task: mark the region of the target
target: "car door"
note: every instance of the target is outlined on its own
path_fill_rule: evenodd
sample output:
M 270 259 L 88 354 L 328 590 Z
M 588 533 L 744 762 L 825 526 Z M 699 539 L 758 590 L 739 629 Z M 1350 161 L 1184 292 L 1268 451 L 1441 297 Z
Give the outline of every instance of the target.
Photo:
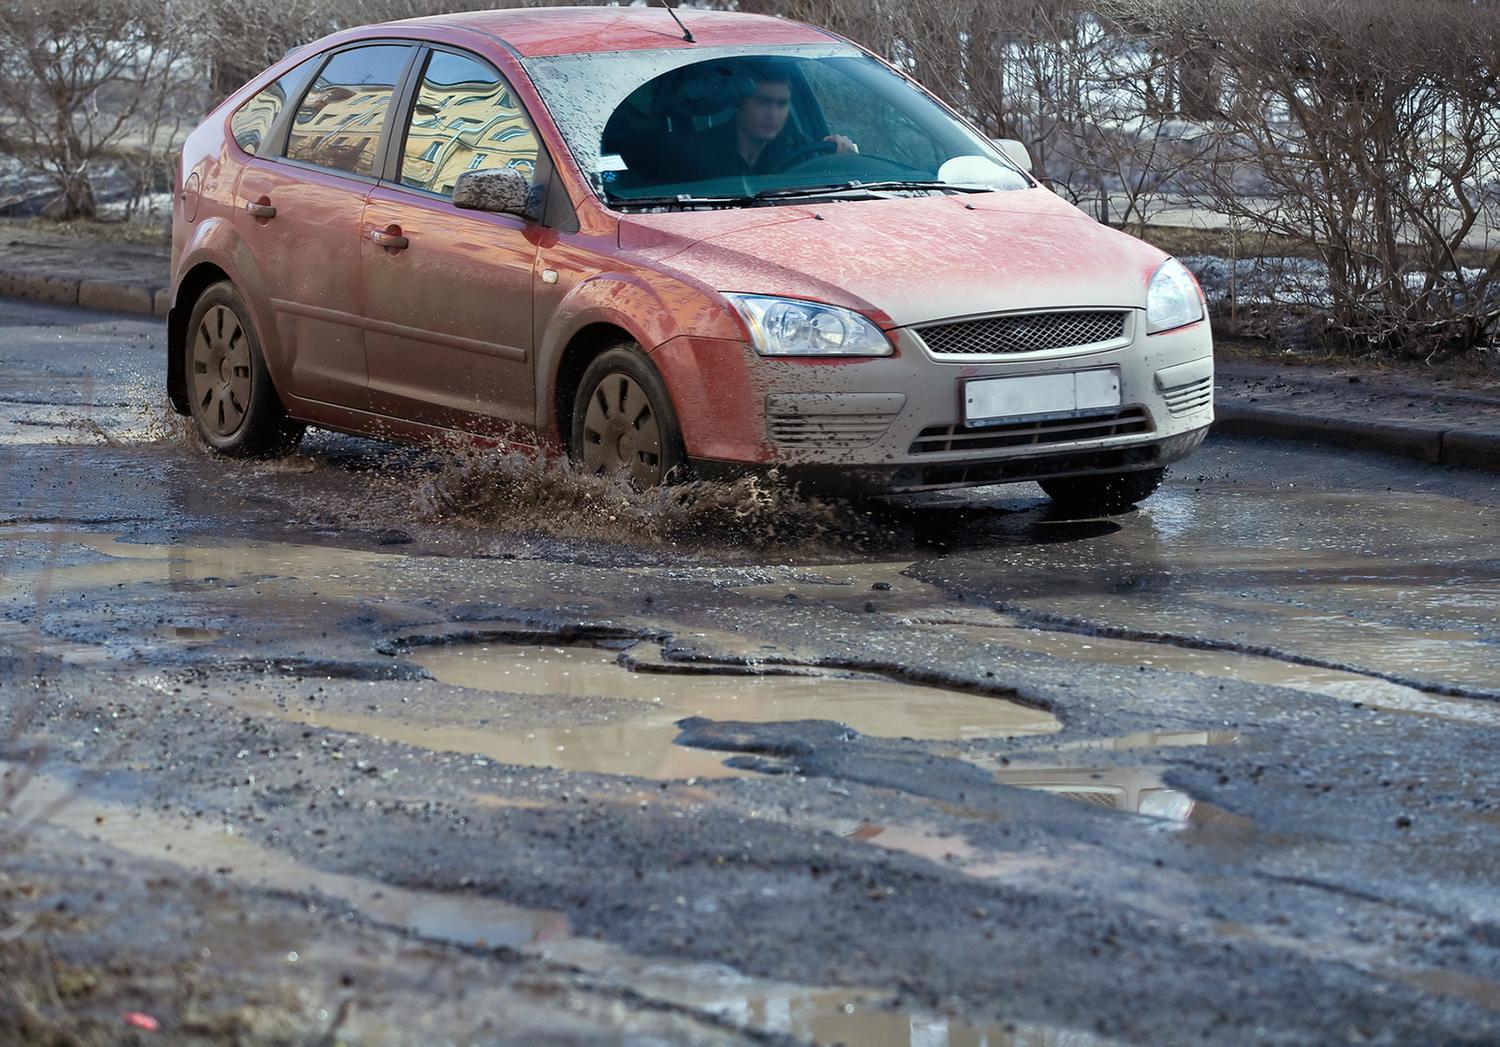
M 373 189 L 396 88 L 417 52 L 415 44 L 375 43 L 342 48 L 325 56 L 300 101 L 243 170 L 237 188 L 238 205 L 234 222 L 253 261 L 260 289 L 275 327 L 269 350 L 284 394 L 305 401 L 358 409 L 368 408 L 368 389 L 359 284 L 360 222 L 366 196 Z
M 433 47 L 421 58 L 400 128 L 393 135 L 386 177 L 368 196 L 361 225 L 361 279 L 367 326 L 365 340 L 372 408 L 376 411 L 428 424 L 494 434 L 535 423 L 532 298 L 540 225 L 515 216 L 456 209 L 451 200 L 454 183 L 464 171 L 507 166 L 537 180 L 547 162 L 535 129 L 502 75 L 489 63 L 471 54 Z

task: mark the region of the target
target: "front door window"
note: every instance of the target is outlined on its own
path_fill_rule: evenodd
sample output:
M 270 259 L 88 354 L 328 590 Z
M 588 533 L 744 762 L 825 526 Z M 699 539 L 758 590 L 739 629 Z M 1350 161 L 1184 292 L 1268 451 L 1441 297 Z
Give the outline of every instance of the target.
M 429 57 L 412 109 L 404 141 L 399 178 L 402 186 L 448 196 L 459 176 L 467 170 L 511 167 L 531 179 L 535 177 L 540 146 L 536 131 L 498 71 L 478 59 L 435 50 Z

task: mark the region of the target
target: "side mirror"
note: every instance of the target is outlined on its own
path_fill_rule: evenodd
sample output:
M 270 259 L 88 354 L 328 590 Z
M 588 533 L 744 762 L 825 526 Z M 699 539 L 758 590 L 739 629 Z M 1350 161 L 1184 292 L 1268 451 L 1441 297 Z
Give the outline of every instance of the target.
M 1033 162 L 1025 145 L 1021 141 L 1014 139 L 996 138 L 991 140 L 1010 161 L 1029 174 L 1033 171 Z
M 456 208 L 513 215 L 529 220 L 540 218 L 540 200 L 542 187 L 532 185 L 526 176 L 511 167 L 465 171 L 456 181 L 453 192 L 453 203 Z

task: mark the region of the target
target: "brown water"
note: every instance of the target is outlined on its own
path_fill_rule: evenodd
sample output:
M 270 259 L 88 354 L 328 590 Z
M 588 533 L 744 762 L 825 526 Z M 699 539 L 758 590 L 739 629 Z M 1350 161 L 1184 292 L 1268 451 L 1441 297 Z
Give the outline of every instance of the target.
M 1050 714 L 995 697 L 899 683 L 883 679 L 820 675 L 773 675 L 629 671 L 616 652 L 587 647 L 535 647 L 497 644 L 440 646 L 418 650 L 408 657 L 441 681 L 476 690 L 534 695 L 610 698 L 630 702 L 630 707 L 609 723 L 510 730 L 458 731 L 482 737 L 485 754 L 504 762 L 656 777 L 723 776 L 736 773 L 722 766 L 723 754 L 676 747 L 677 721 L 695 715 L 717 720 L 771 722 L 806 719 L 834 720 L 867 735 L 929 739 L 957 739 L 1054 733 L 1061 725 Z M 432 740 L 434 729 L 455 743 L 453 728 L 419 729 L 419 736 Z

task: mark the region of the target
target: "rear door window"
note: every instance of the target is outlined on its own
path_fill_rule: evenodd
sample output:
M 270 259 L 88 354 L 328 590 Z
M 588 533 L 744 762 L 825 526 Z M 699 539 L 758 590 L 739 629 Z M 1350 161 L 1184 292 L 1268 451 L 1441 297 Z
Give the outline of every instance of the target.
M 311 74 L 318 60 L 314 59 L 298 65 L 240 106 L 231 117 L 230 124 L 232 134 L 240 148 L 253 156 L 262 152 L 277 120 L 291 100 L 295 98 Z
M 485 62 L 472 57 L 434 50 L 429 56 L 407 120 L 398 179 L 403 186 L 442 195 L 451 195 L 455 182 L 464 171 L 510 167 L 534 181 L 541 146 L 533 125 L 501 74 Z
M 406 45 L 371 45 L 338 52 L 325 64 L 303 98 L 291 126 L 286 149 L 286 158 L 365 176 L 374 175 L 385 119 L 396 87 L 413 50 Z

